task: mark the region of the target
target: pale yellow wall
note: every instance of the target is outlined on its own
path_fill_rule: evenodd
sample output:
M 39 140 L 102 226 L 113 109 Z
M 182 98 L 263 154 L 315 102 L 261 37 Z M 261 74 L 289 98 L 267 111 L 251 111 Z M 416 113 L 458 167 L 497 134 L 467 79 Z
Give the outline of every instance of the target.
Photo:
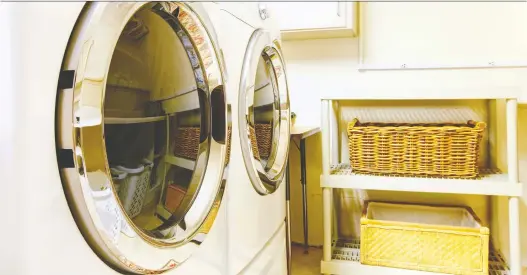
M 450 65 L 487 62 L 527 64 L 527 4 L 523 3 L 367 3 L 364 10 L 361 36 L 364 40 L 364 61 L 365 65 L 417 64 L 421 65 L 436 64 Z M 527 69 L 418 70 L 412 71 L 377 71 L 359 72 L 359 40 L 355 38 L 285 41 L 283 45 L 287 66 L 292 110 L 298 115 L 296 125 L 320 125 L 320 95 L 331 89 L 343 89 L 351 93 L 360 92 L 360 88 L 421 87 L 462 87 L 473 88 L 495 86 L 522 86 L 527 103 Z M 319 187 L 319 178 L 321 167 L 320 134 L 307 140 L 308 157 L 309 241 L 311 245 L 322 245 L 321 191 Z M 292 238 L 294 242 L 303 242 L 299 173 L 298 149 L 292 146 L 291 153 L 292 196 L 291 200 L 292 218 Z M 445 202 L 451 201 L 472 206 L 483 216 L 490 215 L 489 199 L 481 196 L 431 196 L 422 194 L 407 194 L 402 200 Z M 527 148 L 520 144 L 520 179 L 527 181 Z M 521 110 L 519 141 L 527 139 L 527 113 Z M 508 220 L 503 215 L 507 213 L 502 199 L 498 210 L 500 226 Z M 527 207 L 522 204 L 523 232 L 527 231 Z M 340 226 L 341 232 L 353 234 L 353 227 L 347 227 L 343 219 Z M 525 233 L 524 240 L 524 265 L 527 265 L 527 233 Z M 356 208 L 353 200 L 342 204 L 343 210 Z M 502 249 L 506 250 L 504 235 L 500 234 Z M 476 109 L 477 105 L 467 104 Z M 378 198 L 386 194 L 376 194 Z M 506 227 L 499 230 L 502 234 Z

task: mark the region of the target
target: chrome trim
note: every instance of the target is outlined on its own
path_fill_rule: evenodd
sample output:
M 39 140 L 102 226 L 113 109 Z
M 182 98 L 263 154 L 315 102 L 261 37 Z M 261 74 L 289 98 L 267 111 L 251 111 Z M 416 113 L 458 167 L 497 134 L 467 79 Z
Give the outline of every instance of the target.
M 216 123 L 227 126 L 228 115 L 211 117 L 210 98 L 212 91 L 225 88 L 224 65 L 213 26 L 202 4 L 165 2 L 161 3 L 115 2 L 94 2 L 87 4 L 79 20 L 64 59 L 63 70 L 76 69 L 74 90 L 59 90 L 57 109 L 57 148 L 74 150 L 75 168 L 60 170 L 65 193 L 73 215 L 84 237 L 96 254 L 116 270 L 127 273 L 142 274 L 159 274 L 174 268 L 188 259 L 199 246 L 208 232 L 204 221 L 215 216 L 211 209 L 218 209 L 224 194 L 227 165 L 225 161 L 229 140 L 215 140 L 212 136 L 212 125 Z M 104 106 L 105 92 L 110 64 L 118 40 L 129 19 L 140 10 L 149 8 L 161 15 L 173 27 L 188 53 L 193 66 L 197 87 L 206 102 L 200 108 L 207 122 L 201 125 L 201 129 L 206 138 L 201 142 L 191 185 L 193 190 L 186 199 L 186 204 L 175 212 L 174 226 L 158 233 L 164 234 L 161 238 L 154 237 L 136 226 L 126 214 L 118 198 L 113 184 L 106 153 L 104 133 Z M 110 190 L 110 202 L 118 205 L 117 212 L 134 231 L 115 240 L 105 231 L 104 218 L 98 211 L 95 193 Z M 176 224 L 183 220 L 186 224 L 184 230 Z M 214 104 L 225 104 L 223 109 L 227 110 L 227 103 L 219 101 Z
M 244 59 L 240 83 L 238 119 L 240 127 L 240 138 L 243 158 L 250 179 L 256 191 L 262 195 L 270 194 L 277 190 L 284 178 L 287 162 L 290 138 L 290 112 L 288 88 L 283 59 L 279 47 L 279 42 L 272 40 L 269 31 L 258 29 L 253 32 L 248 44 Z M 259 62 L 262 57 L 271 67 L 270 77 L 274 95 L 272 126 L 272 142 L 270 156 L 266 163 L 258 160 L 255 156 L 250 136 L 250 127 L 254 127 L 255 123 L 254 118 L 255 79 Z

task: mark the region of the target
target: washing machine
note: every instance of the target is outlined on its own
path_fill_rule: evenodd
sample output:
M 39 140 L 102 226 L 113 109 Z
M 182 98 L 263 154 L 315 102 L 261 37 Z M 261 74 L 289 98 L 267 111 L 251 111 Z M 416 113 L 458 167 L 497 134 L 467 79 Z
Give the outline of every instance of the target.
M 9 43 L 12 82 L 9 100 L 12 108 L 3 111 L 11 143 L 0 145 L 12 158 L 4 168 L 16 176 L 16 200 L 11 200 L 10 208 L 21 216 L 11 227 L 18 229 L 17 237 L 9 244 L 19 251 L 7 265 L 3 264 L 1 269 L 16 270 L 15 274 L 227 274 L 227 228 L 226 205 L 222 203 L 229 163 L 229 117 L 226 98 L 225 66 L 215 32 L 215 24 L 208 16 L 221 11 L 213 3 L 137 2 L 75 2 L 35 3 L 2 3 L 0 7 L 11 32 L 8 38 L 0 43 Z
M 290 108 L 285 65 L 281 50 L 280 33 L 271 11 L 265 7 L 265 3 L 246 2 L 242 3 L 219 3 L 221 15 L 222 30 L 232 30 L 219 32 L 219 40 L 222 45 L 231 86 L 227 90 L 232 116 L 232 143 L 227 191 L 228 251 L 228 260 L 229 274 L 287 274 L 286 213 L 286 188 L 284 178 L 286 171 L 290 137 Z

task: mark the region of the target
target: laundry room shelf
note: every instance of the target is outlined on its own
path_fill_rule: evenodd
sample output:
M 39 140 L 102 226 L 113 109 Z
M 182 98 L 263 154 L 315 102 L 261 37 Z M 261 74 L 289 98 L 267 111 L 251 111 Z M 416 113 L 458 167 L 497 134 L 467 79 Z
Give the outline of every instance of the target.
M 509 182 L 507 174 L 491 174 L 483 175 L 481 179 L 454 179 L 415 177 L 381 176 L 354 174 L 348 164 L 333 165 L 328 176 L 321 175 L 321 187 L 358 189 L 412 192 L 442 193 L 465 194 L 489 195 L 504 196 L 522 196 L 522 183 L 514 184 Z
M 195 162 L 196 161 L 183 158 L 170 155 L 166 155 L 165 158 L 165 162 L 169 163 L 170 164 L 184 168 L 189 170 L 193 170 L 195 166 Z
M 140 117 L 132 118 L 112 117 L 105 117 L 104 121 L 106 125 L 107 124 L 126 124 L 147 123 L 165 120 L 166 116 L 156 116 L 154 117 Z
M 517 87 L 505 87 L 489 86 L 481 89 L 470 88 L 440 89 L 432 87 L 421 89 L 392 88 L 386 89 L 355 89 L 347 88 L 327 90 L 323 93 L 321 103 L 322 171 L 320 179 L 322 190 L 323 234 L 323 258 L 321 262 L 322 273 L 327 274 L 429 274 L 431 273 L 362 265 L 357 260 L 349 261 L 336 258 L 332 254 L 339 245 L 331 242 L 335 235 L 337 225 L 333 195 L 334 188 L 393 191 L 406 192 L 503 196 L 508 200 L 508 211 L 490 211 L 494 219 L 507 228 L 503 233 L 508 233 L 508 244 L 500 243 L 497 248 L 506 247 L 509 272 L 499 269 L 490 270 L 490 275 L 521 275 L 523 270 L 520 231 L 520 201 L 527 193 L 519 179 L 518 142 L 518 97 L 522 91 Z M 405 100 L 415 100 L 418 106 L 420 100 L 449 99 L 505 99 L 490 104 L 503 105 L 496 109 L 492 117 L 502 123 L 499 127 L 491 123 L 489 127 L 489 134 L 494 143 L 492 149 L 500 150 L 498 153 L 487 155 L 489 164 L 499 164 L 501 169 L 505 174 L 487 174 L 476 180 L 439 178 L 382 176 L 355 174 L 343 158 L 347 158 L 343 152 L 345 134 L 342 130 L 343 120 L 341 105 L 338 101 L 345 100 L 353 101 L 364 100 Z M 394 102 L 385 106 L 398 106 L 399 102 Z M 404 196 L 400 197 L 401 202 L 406 202 Z
M 169 98 L 161 99 L 162 105 L 165 112 L 170 113 L 178 113 L 193 110 L 200 110 L 200 104 L 197 87 L 188 87 L 188 88 L 175 92 L 173 96 Z
M 438 88 L 434 87 L 414 88 L 395 88 L 391 87 L 381 88 L 364 88 L 358 87 L 352 88 L 345 85 L 340 88 L 325 90 L 321 96 L 322 100 L 424 100 L 447 99 L 516 99 L 520 97 L 523 90 L 519 87 L 500 86 L 476 88 Z
M 407 275 L 444 274 L 442 273 L 436 273 L 402 269 L 374 266 L 360 264 L 360 240 L 334 240 L 332 243 L 332 250 L 331 261 L 321 261 L 321 273 L 326 274 L 336 274 L 373 275 Z M 510 272 L 502 256 L 498 252 L 491 250 L 489 254 L 489 275 L 509 275 Z

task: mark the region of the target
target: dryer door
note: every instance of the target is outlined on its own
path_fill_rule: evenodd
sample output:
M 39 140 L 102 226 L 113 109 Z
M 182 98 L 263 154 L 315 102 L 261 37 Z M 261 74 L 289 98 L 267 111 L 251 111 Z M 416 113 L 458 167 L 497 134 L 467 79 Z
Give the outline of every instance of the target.
M 217 52 L 214 30 L 201 4 L 188 5 L 181 3 L 94 2 L 87 5 L 71 37 L 59 83 L 57 115 L 58 156 L 65 192 L 73 214 L 82 233 L 95 252 L 114 268 L 125 273 L 156 274 L 173 268 L 189 258 L 205 238 L 216 216 L 225 186 L 227 146 L 227 111 L 223 85 L 223 66 Z
M 244 59 L 240 84 L 238 119 L 239 119 L 242 153 L 247 170 L 252 183 L 257 192 L 262 195 L 270 194 L 277 190 L 283 179 L 286 169 L 290 138 L 290 111 L 288 89 L 284 64 L 278 42 L 272 40 L 269 32 L 258 28 L 251 36 Z

